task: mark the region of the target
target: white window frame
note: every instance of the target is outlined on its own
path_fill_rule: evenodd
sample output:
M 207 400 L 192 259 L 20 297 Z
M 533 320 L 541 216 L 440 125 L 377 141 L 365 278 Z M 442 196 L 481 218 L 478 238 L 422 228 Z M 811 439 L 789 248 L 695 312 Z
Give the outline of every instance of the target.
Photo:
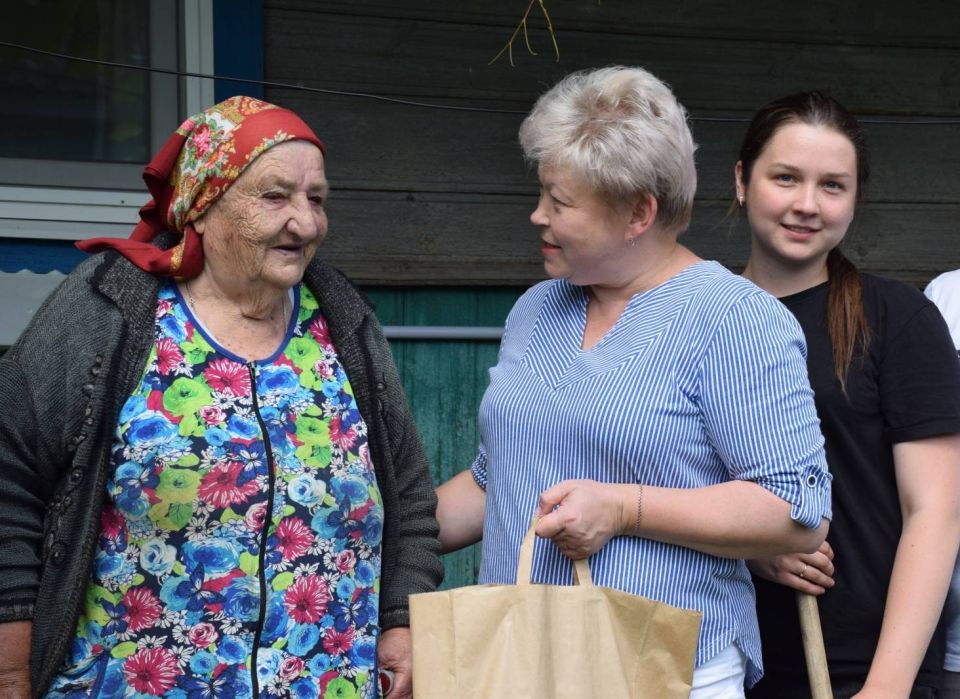
M 43 240 L 78 240 L 101 236 L 126 237 L 137 222 L 139 209 L 149 198 L 140 176 L 143 166 L 105 163 L 56 162 L 24 159 L 2 159 L 14 176 L 0 179 L 0 237 Z M 149 0 L 151 4 L 151 29 L 155 18 L 162 23 L 174 22 L 179 41 L 166 44 L 178 44 L 183 69 L 190 73 L 214 74 L 213 0 L 178 0 L 179 16 L 171 20 L 169 0 Z M 12 345 L 45 298 L 65 277 L 61 272 L 37 273 L 22 271 L 14 273 L 0 273 L 0 346 Z M 151 109 L 153 127 L 151 151 L 155 151 L 172 133 L 171 117 L 176 122 L 214 103 L 214 80 L 187 77 L 180 80 L 180 94 L 166 94 L 167 105 L 158 104 L 155 96 Z M 65 182 L 98 182 L 98 187 L 58 186 L 50 180 L 53 171 Z M 152 82 L 161 76 L 153 75 Z
M 4 175 L 0 175 L 0 237 L 77 240 L 100 236 L 126 236 L 137 222 L 139 209 L 149 198 L 141 179 L 142 165 L 13 159 L 0 159 Z M 149 0 L 151 7 L 151 32 L 155 28 L 166 41 L 151 41 L 151 62 L 155 65 L 181 65 L 186 72 L 212 74 L 214 66 L 213 0 L 179 0 L 177 16 L 171 16 L 169 0 Z M 212 104 L 214 97 L 213 79 L 181 78 L 179 95 L 168 88 L 173 82 L 168 74 L 151 74 L 152 114 L 151 152 L 156 152 L 180 120 Z M 98 183 L 96 187 L 75 186 L 80 182 Z M 177 42 L 168 41 L 173 34 L 179 38 Z M 178 48 L 182 59 L 176 62 Z

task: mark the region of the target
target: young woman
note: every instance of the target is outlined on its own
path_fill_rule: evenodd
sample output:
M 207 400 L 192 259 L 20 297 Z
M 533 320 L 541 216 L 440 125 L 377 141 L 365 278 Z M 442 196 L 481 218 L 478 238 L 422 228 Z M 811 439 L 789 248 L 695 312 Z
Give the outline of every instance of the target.
M 834 517 L 827 542 L 816 552 L 754 559 L 749 564 L 756 581 L 766 677 L 750 693 L 755 697 L 809 696 L 793 590 L 820 595 L 820 610 L 833 687 L 836 697 L 935 697 L 942 665 L 942 636 L 936 632 L 960 537 L 960 374 L 948 332 L 937 310 L 920 292 L 904 284 L 861 273 L 839 251 L 869 173 L 862 130 L 856 120 L 836 101 L 814 92 L 785 97 L 761 109 L 749 125 L 735 170 L 737 197 L 752 230 L 752 251 L 743 275 L 781 300 L 800 322 L 808 343 L 807 363 L 833 477 Z

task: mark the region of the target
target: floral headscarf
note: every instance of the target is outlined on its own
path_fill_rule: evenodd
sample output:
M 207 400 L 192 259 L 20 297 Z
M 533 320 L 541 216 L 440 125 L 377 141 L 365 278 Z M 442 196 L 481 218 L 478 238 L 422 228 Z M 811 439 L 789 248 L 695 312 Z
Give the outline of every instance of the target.
M 98 238 L 77 242 L 76 247 L 87 252 L 115 249 L 143 270 L 156 274 L 189 278 L 199 274 L 204 266 L 201 241 L 192 224 L 217 200 L 256 158 L 271 147 L 290 140 L 305 140 L 315 145 L 326 155 L 325 146 L 307 125 L 293 112 L 250 97 L 235 96 L 187 119 L 168 140 L 144 170 L 143 178 L 153 198 L 140 209 L 140 220 L 129 238 Z M 150 242 L 162 230 L 174 230 L 183 236 L 174 247 L 164 251 Z

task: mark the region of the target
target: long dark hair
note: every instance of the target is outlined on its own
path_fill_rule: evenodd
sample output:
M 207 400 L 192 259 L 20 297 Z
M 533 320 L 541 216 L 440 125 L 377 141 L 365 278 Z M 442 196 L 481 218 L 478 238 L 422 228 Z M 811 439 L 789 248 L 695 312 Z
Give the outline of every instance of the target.
M 788 96 L 769 103 L 757 112 L 750 123 L 740 149 L 741 175 L 744 186 L 748 184 L 754 164 L 768 143 L 780 128 L 791 123 L 799 123 L 830 128 L 846 136 L 854 146 L 856 157 L 856 198 L 860 201 L 869 173 L 869 166 L 864 132 L 860 124 L 846 108 L 835 100 L 817 91 L 812 91 Z M 856 266 L 845 257 L 838 247 L 832 249 L 827 255 L 828 290 L 827 324 L 833 352 L 835 374 L 845 394 L 847 372 L 858 346 L 865 351 L 870 335 L 864 308 L 862 280 Z

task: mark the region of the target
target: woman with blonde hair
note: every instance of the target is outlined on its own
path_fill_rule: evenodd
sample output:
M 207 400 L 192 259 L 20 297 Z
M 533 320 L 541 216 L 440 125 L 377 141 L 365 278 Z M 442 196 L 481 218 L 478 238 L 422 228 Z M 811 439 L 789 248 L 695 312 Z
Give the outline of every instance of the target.
M 596 583 L 703 612 L 691 697 L 737 697 L 761 676 L 760 652 L 751 581 L 743 559 L 793 549 L 816 551 L 828 528 L 831 483 L 803 359 L 803 340 L 798 325 L 775 300 L 714 262 L 703 261 L 677 240 L 690 221 L 695 189 L 694 146 L 684 110 L 664 83 L 640 68 L 613 67 L 569 75 L 540 98 L 519 131 L 525 157 L 538 168 L 542 194 L 530 219 L 539 230 L 547 280 L 526 291 L 508 316 L 499 358 L 480 408 L 481 445 L 474 465 L 438 488 L 441 543 L 448 551 L 483 538 L 480 582 L 514 582 L 519 544 L 536 509 L 541 514 L 532 568 L 535 582 L 570 583 L 569 558 L 589 558 Z

